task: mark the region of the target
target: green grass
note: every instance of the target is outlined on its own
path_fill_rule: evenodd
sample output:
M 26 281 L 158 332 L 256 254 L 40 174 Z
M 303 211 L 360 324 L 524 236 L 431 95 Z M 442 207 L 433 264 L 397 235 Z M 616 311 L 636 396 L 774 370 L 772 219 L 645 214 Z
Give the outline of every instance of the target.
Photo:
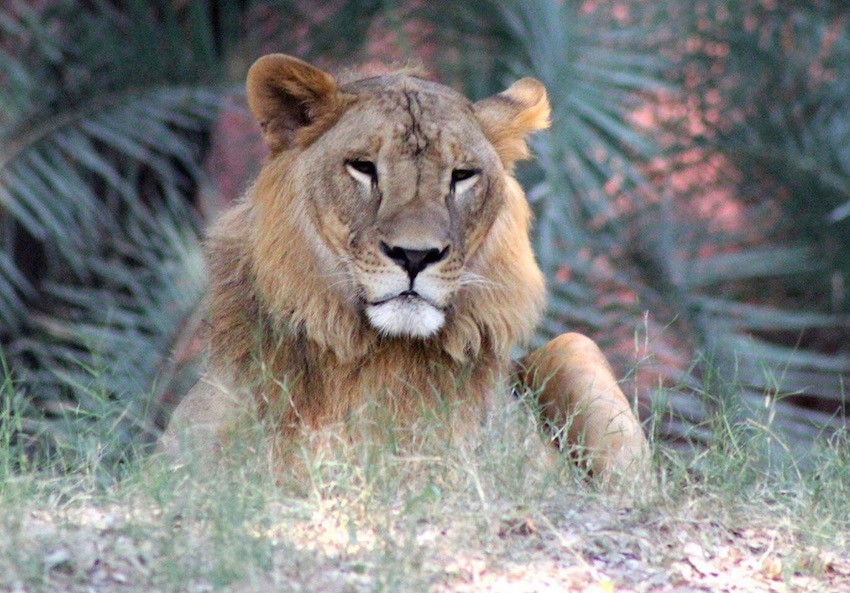
M 682 585 L 732 591 L 784 585 L 789 589 L 834 591 L 850 584 L 850 444 L 845 434 L 815 442 L 805 464 L 774 456 L 777 436 L 767 427 L 725 410 L 701 428 L 713 435 L 711 446 L 680 451 L 654 443 L 656 484 L 633 491 L 601 491 L 567 460 L 544 449 L 526 408 L 520 405 L 495 418 L 471 441 L 447 442 L 437 417 L 409 440 L 394 430 L 366 439 L 299 451 L 297 470 L 270 472 L 260 426 L 245 432 L 215 467 L 175 466 L 137 454 L 105 474 L 97 454 L 107 449 L 89 438 L 91 450 L 37 467 L 26 461 L 26 450 L 13 436 L 23 419 L 6 403 L 0 435 L 0 591 L 418 591 L 523 590 L 660 591 Z M 14 383 L 5 381 L 2 401 L 13 402 Z

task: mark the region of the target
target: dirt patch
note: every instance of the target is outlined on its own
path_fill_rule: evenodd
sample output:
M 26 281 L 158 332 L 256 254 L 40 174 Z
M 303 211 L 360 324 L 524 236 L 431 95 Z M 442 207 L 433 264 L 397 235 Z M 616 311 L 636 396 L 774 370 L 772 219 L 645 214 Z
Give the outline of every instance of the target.
M 189 516 L 156 506 L 76 505 L 51 511 L 31 510 L 14 525 L 7 524 L 0 589 L 7 591 L 253 591 L 257 590 L 324 591 L 544 592 L 548 591 L 631 592 L 739 591 L 743 592 L 850 591 L 850 552 L 834 552 L 798 541 L 791 532 L 756 525 L 733 528 L 710 519 L 685 519 L 644 509 L 610 507 L 598 501 L 578 511 L 558 501 L 532 510 L 508 505 L 485 513 L 442 515 L 435 506 L 422 515 L 392 501 L 381 508 L 342 498 L 316 501 L 274 502 L 250 520 L 222 524 L 210 515 Z

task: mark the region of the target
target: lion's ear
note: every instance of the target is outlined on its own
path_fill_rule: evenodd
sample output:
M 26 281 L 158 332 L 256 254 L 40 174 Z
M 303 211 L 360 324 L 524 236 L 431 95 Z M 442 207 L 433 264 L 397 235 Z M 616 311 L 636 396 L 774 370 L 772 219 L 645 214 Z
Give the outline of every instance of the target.
M 485 135 L 492 144 L 506 168 L 511 170 L 515 161 L 528 158 L 530 154 L 526 142 L 526 136 L 533 131 L 547 128 L 549 124 L 550 107 L 545 88 L 541 82 L 533 78 L 522 78 L 501 93 L 479 101 L 474 104 L 474 109 Z
M 343 104 L 336 82 L 331 75 L 297 58 L 282 54 L 271 54 L 259 58 L 250 68 L 247 78 L 247 96 L 249 107 L 262 127 L 264 139 L 272 153 L 291 147 L 305 139 L 298 134 L 307 127 L 325 128 L 322 123 L 332 123 Z

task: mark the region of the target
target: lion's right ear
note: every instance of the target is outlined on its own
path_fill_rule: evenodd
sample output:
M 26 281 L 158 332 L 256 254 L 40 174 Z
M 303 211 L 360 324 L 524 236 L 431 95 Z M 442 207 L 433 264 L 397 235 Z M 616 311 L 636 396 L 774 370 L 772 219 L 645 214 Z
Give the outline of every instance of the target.
M 550 106 L 545 88 L 542 83 L 533 78 L 522 78 L 500 93 L 474 103 L 473 107 L 485 135 L 492 144 L 504 165 L 508 170 L 512 169 L 515 162 L 529 157 L 529 152 L 526 142 L 526 136 L 531 132 L 549 127 Z
M 264 140 L 272 153 L 292 147 L 297 144 L 307 143 L 333 124 L 346 103 L 338 90 L 337 83 L 331 75 L 297 58 L 282 54 L 271 54 L 260 58 L 251 66 L 247 78 L 247 98 L 250 109 L 262 127 Z M 312 133 L 302 134 L 308 127 Z

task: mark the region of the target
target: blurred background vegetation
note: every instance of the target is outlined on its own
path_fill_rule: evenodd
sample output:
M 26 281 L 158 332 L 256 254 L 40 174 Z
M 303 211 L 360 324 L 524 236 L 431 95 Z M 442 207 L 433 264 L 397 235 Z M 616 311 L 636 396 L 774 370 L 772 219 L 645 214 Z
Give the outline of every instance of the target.
M 742 422 L 768 425 L 777 435 L 777 450 L 799 456 L 816 437 L 848 430 L 844 379 L 850 372 L 850 7 L 844 0 L 675 0 L 478 0 L 474 2 L 247 0 L 13 0 L 0 6 L 0 335 L 6 372 L 0 421 L 10 426 L 24 463 L 94 454 L 109 467 L 155 439 L 170 409 L 196 377 L 204 275 L 199 245 L 204 226 L 248 184 L 263 155 L 257 127 L 246 112 L 242 83 L 248 65 L 265 52 L 292 53 L 329 69 L 357 66 L 377 72 L 382 64 L 416 58 L 437 78 L 477 98 L 501 90 L 518 76 L 533 75 L 546 83 L 553 106 L 553 128 L 533 140 L 537 159 L 519 171 L 537 216 L 534 246 L 549 280 L 550 306 L 537 341 L 567 330 L 583 331 L 601 341 L 657 432 L 670 443 L 696 444 L 711 437 L 703 422 L 720 409 Z

